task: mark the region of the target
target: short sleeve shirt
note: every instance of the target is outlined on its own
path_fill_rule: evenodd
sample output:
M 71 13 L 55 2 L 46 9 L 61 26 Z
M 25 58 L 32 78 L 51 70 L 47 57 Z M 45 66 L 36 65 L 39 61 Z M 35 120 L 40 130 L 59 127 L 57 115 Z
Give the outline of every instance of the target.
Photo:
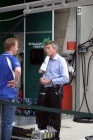
M 20 63 L 17 57 L 14 56 L 6 52 L 1 55 L 0 56 L 0 98 L 13 98 L 17 97 L 18 91 L 16 87 L 9 87 L 7 86 L 8 82 L 9 81 L 14 79 L 15 77 L 14 72 L 16 67 L 20 67 Z

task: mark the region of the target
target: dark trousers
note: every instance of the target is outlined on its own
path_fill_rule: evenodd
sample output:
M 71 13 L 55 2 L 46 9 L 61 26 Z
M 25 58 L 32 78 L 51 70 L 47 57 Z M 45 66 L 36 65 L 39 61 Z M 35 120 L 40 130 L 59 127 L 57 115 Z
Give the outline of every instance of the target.
M 52 108 L 61 109 L 62 93 L 62 87 L 58 86 L 46 88 L 45 89 L 42 85 L 40 91 L 37 105 L 40 106 L 48 107 Z M 62 114 L 58 113 L 43 111 L 37 111 L 36 120 L 36 122 L 38 126 L 38 128 L 42 130 L 42 129 L 46 129 L 48 125 L 49 126 L 52 126 L 57 132 L 55 136 L 55 139 L 58 140 L 59 140 L 59 136 L 61 124 L 61 115 Z

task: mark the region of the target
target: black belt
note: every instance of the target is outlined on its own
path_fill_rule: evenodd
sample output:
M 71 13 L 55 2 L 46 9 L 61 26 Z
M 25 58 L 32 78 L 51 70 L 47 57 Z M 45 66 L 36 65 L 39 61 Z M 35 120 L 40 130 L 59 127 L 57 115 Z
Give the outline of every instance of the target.
M 62 85 L 55 85 L 51 86 L 45 87 L 47 89 L 58 88 L 62 87 L 60 86 Z

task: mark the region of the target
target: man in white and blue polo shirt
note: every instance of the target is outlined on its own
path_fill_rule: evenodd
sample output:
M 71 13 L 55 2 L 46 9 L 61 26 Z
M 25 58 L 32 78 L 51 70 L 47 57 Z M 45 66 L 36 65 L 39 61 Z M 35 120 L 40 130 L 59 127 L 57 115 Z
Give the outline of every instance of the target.
M 17 97 L 18 93 L 18 89 L 16 87 L 16 83 L 18 83 L 21 73 L 21 69 L 19 61 L 15 55 L 16 55 L 18 48 L 18 40 L 14 38 L 8 38 L 4 43 L 4 48 L 5 52 L 1 55 L 0 56 L 0 98 L 6 101 L 14 101 Z M 14 106 L 2 105 L 2 114 L 1 119 L 2 117 L 1 128 L 1 140 L 11 140 L 12 128 L 12 124 L 14 120 L 15 113 L 16 107 Z

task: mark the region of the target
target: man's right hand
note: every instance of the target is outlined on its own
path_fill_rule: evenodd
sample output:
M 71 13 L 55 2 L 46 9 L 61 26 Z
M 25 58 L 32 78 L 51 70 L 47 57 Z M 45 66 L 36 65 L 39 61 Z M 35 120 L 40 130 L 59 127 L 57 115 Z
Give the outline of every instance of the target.
M 10 80 L 9 82 L 8 80 L 8 85 L 6 86 L 12 87 L 16 87 L 17 82 L 14 80 Z
M 46 85 L 50 84 L 51 82 L 51 80 L 44 79 L 42 76 L 40 79 L 41 84 Z

